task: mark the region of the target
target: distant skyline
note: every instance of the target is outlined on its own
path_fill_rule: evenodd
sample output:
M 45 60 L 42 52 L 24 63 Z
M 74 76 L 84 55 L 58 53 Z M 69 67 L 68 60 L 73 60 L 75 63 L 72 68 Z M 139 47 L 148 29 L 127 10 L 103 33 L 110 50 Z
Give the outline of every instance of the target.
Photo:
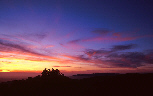
M 63 73 L 72 74 L 89 73 L 127 73 L 131 72 L 148 73 L 153 72 L 153 13 L 153 0 L 0 0 L 0 72 L 41 72 L 45 68 L 50 68 L 59 69 Z

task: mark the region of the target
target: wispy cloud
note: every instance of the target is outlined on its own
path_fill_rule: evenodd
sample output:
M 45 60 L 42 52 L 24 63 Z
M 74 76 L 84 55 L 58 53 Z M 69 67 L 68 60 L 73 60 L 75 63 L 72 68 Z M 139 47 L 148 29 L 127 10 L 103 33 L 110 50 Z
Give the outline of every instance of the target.
M 113 36 L 120 37 L 122 34 L 120 32 L 116 32 L 112 34 Z
M 98 41 L 111 42 L 116 42 L 127 41 L 134 40 L 139 38 L 141 37 L 103 37 L 100 36 L 96 37 L 84 39 L 82 41 L 87 42 L 91 41 L 89 42 L 94 41 Z
M 132 49 L 136 47 L 138 45 L 134 44 L 130 44 L 126 45 L 118 45 L 112 46 L 114 47 L 110 50 L 115 51 L 119 51 L 123 50 Z
M 77 43 L 81 41 L 81 39 L 75 39 L 77 40 L 72 40 L 66 43 L 71 44 Z
M 111 30 L 107 29 L 103 29 L 105 28 L 101 29 L 98 29 L 91 32 L 101 35 L 106 35 L 111 32 L 113 32 Z
M 90 58 L 90 56 L 97 55 L 107 55 L 113 52 L 125 50 L 132 49 L 136 47 L 138 45 L 134 44 L 129 44 L 127 45 L 115 45 L 111 48 L 106 50 L 107 49 L 92 50 L 94 49 L 87 49 L 84 51 L 86 55 L 87 54 Z
M 73 50 L 77 49 L 81 49 L 85 48 L 85 47 L 79 44 L 78 45 L 79 40 L 73 40 L 69 42 L 68 42 L 65 44 L 60 43 L 61 46 L 66 48 L 69 49 L 75 49 Z
M 50 48 L 55 46 L 53 45 L 48 45 L 44 46 L 44 48 Z
M 126 50 L 135 48 L 137 46 L 134 44 L 131 44 L 127 45 L 116 45 L 114 46 L 108 50 L 103 49 L 97 50 L 89 49 L 85 50 L 83 55 L 73 56 L 68 56 L 68 55 L 64 57 L 70 58 L 73 60 L 71 61 L 79 62 L 83 62 L 89 64 L 93 64 L 91 65 L 96 66 L 102 68 L 136 68 L 144 66 L 147 64 L 153 64 L 153 52 L 151 52 L 151 51 L 147 53 L 141 52 L 121 52 L 122 50 Z M 86 56 L 87 55 L 89 56 Z
M 117 53 L 108 55 L 106 58 L 110 59 L 105 62 L 109 62 L 112 66 L 125 67 L 129 67 L 136 68 L 141 66 L 145 66 L 144 65 L 143 63 L 147 63 L 145 59 L 146 54 L 139 52 L 126 52 L 121 54 Z
M 29 50 L 25 48 L 27 47 L 23 46 L 9 42 L 8 41 L 0 40 L 0 46 L 1 44 L 0 48 L 1 46 L 1 51 L 9 52 L 10 51 L 20 51 L 25 53 L 29 53 L 35 55 L 43 55 L 36 52 L 34 52 L 30 50 Z M 8 49 L 9 49 L 9 50 L 8 51 Z
M 52 66 L 55 67 L 72 67 L 70 66 Z
M 142 35 L 144 36 L 138 35 L 133 33 L 133 34 L 129 32 L 130 33 L 119 32 L 115 32 L 108 30 L 103 30 L 105 29 L 101 30 L 95 30 L 91 32 L 95 33 L 100 35 L 98 36 L 94 36 L 86 38 L 72 40 L 67 43 L 72 43 L 87 42 L 118 42 L 129 41 L 148 37 L 153 37 L 153 35 Z
M 35 43 L 39 43 L 39 42 L 47 37 L 47 33 L 34 33 L 36 34 L 32 33 L 34 34 L 30 33 L 32 34 L 19 34 L 15 35 L 15 38 L 17 38 L 24 41 L 27 41 Z
M 41 57 L 51 59 L 57 59 L 57 58 L 52 56 L 48 56 L 48 55 L 36 52 L 31 49 L 27 48 L 27 46 L 25 45 L 16 44 L 16 43 L 4 40 L 0 40 L 0 52 L 13 53 L 17 55 L 26 55 L 30 56 Z

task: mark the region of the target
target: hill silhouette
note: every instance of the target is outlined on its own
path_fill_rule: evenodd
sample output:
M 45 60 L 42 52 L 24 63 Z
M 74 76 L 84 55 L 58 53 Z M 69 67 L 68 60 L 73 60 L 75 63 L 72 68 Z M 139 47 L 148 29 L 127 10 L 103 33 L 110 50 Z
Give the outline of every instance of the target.
M 57 69 L 56 70 L 52 69 L 53 70 L 48 69 L 47 71 L 46 67 L 43 71 L 41 76 L 39 75 L 33 78 L 32 77 L 28 77 L 28 79 L 24 80 L 17 80 L 6 82 L 0 83 L 0 96 L 54 96 L 103 96 L 117 96 L 115 95 L 122 96 L 145 96 L 149 95 L 152 91 L 153 87 L 153 75 L 152 73 L 144 74 L 133 73 L 123 74 L 112 75 L 96 76 L 89 78 L 79 79 L 81 80 L 75 79 L 71 79 L 65 76 Z

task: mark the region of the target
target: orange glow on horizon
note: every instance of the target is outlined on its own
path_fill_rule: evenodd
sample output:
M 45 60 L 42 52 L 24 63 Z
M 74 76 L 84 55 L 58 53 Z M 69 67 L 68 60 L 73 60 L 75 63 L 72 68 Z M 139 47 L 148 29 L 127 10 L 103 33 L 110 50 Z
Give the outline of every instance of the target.
M 0 72 L 11 72 L 8 70 L 3 70 L 1 71 Z
M 62 54 L 61 53 L 58 57 L 46 56 L 45 55 L 39 56 L 32 54 L 27 54 L 15 52 L 10 52 L 12 53 L 6 52 L 1 52 L 0 59 L 0 64 L 1 62 L 0 68 L 0 72 L 28 72 L 41 73 L 44 68 L 52 69 L 50 68 L 58 69 L 64 72 L 69 73 L 74 73 L 72 72 L 78 73 L 82 72 L 83 73 L 98 73 L 96 72 L 103 73 L 122 72 L 123 70 L 127 72 L 130 71 L 134 72 L 138 70 L 134 68 L 109 68 L 105 62 L 99 61 L 88 60 L 80 59 L 79 57 L 75 56 L 68 55 Z M 95 66 L 95 62 L 97 64 L 103 64 L 103 67 L 101 67 Z M 89 58 L 91 56 L 89 56 L 90 54 L 88 54 Z M 93 55 L 96 53 L 91 54 Z

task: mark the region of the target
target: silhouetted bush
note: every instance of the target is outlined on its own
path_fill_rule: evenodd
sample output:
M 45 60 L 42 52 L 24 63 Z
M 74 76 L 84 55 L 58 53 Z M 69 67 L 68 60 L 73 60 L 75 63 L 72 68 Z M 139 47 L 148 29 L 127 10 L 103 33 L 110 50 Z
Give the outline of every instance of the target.
M 51 72 L 49 68 L 48 71 L 46 67 L 41 74 L 42 74 L 42 77 L 53 76 L 53 77 L 58 76 L 64 76 L 64 74 L 62 74 L 58 69 L 54 70 L 53 67 Z

